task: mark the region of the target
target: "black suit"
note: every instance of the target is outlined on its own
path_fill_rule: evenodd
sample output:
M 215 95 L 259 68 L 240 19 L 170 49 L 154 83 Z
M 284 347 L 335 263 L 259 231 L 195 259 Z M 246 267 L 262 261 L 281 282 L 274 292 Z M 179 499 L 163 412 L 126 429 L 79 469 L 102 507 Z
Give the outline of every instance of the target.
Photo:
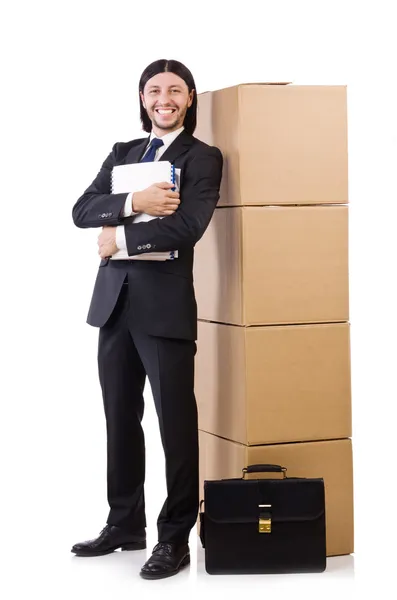
M 194 392 L 194 362 L 197 334 L 197 309 L 193 281 L 194 246 L 206 230 L 218 201 L 223 162 L 219 148 L 209 146 L 183 131 L 166 150 L 159 160 L 168 160 L 181 170 L 180 205 L 173 215 L 147 222 L 132 224 L 133 218 L 120 218 L 128 194 L 111 194 L 111 173 L 113 166 L 138 162 L 144 153 L 149 138 L 115 144 L 94 181 L 73 207 L 73 221 L 80 228 L 125 225 L 126 242 L 129 255 L 178 249 L 178 259 L 171 261 L 123 261 L 101 260 L 87 321 L 91 325 L 99 327 L 98 365 L 106 415 L 108 450 L 108 498 L 110 506 L 109 523 L 140 532 L 146 524 L 144 502 L 145 447 L 141 422 L 143 414 L 143 391 L 146 374 L 150 382 L 158 416 L 166 463 L 167 497 L 158 519 L 159 541 L 186 542 L 197 517 L 198 503 L 198 455 L 197 410 Z

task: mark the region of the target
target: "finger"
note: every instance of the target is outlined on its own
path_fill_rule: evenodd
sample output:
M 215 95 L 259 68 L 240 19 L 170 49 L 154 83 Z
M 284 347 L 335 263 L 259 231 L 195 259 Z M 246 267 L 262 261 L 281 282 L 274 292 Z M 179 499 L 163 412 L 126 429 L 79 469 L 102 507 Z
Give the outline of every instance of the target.
M 162 189 L 169 189 L 175 187 L 175 185 L 174 183 L 166 182 L 160 182 L 153 185 Z
M 179 193 L 177 192 L 167 192 L 165 196 L 167 198 L 178 199 L 179 201 Z
M 174 214 L 175 211 L 173 210 L 168 209 L 164 211 L 163 214 L 167 216 L 168 214 L 168 216 Z

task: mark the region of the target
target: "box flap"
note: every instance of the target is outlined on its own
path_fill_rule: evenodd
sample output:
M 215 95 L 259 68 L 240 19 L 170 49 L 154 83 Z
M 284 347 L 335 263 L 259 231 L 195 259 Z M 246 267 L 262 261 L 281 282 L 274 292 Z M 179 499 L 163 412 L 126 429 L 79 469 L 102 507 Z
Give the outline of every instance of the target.
M 245 86 L 250 85 L 248 86 L 258 85 L 262 86 L 263 85 L 289 85 L 293 83 L 291 82 L 245 82 L 247 83 L 237 84 L 240 86 Z
M 228 89 L 235 87 L 248 86 L 255 86 L 253 85 L 262 86 L 276 86 L 278 85 L 283 86 L 290 85 L 294 82 L 248 82 L 244 83 L 240 83 L 231 85 L 224 88 L 218 88 L 214 90 L 208 90 L 201 92 L 198 93 L 199 96 L 210 93 L 215 93 L 223 90 Z

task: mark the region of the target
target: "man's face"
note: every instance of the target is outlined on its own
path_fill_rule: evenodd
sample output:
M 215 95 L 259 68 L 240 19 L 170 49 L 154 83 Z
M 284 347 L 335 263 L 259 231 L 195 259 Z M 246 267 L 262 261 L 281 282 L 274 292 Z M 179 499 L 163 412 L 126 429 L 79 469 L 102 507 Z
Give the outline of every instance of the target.
M 192 105 L 194 90 L 189 94 L 188 87 L 182 78 L 170 72 L 164 73 L 160 73 L 148 80 L 141 95 L 142 102 L 152 123 L 154 133 L 159 136 L 164 135 L 180 128 L 183 124 L 187 109 Z

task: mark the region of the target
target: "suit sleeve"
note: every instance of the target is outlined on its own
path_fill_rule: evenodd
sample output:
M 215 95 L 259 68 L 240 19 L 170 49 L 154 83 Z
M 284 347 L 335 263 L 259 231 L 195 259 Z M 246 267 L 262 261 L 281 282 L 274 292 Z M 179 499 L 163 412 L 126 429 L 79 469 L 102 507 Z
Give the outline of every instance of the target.
M 183 175 L 180 203 L 178 209 L 171 215 L 162 218 L 140 223 L 125 223 L 125 231 L 128 256 L 141 254 L 146 252 L 179 250 L 188 247 L 192 247 L 200 240 L 208 226 L 219 199 L 219 192 L 222 175 L 223 163 L 223 158 L 219 149 L 215 147 L 208 147 L 206 151 L 194 156 L 186 166 Z
M 72 217 L 75 225 L 80 228 L 96 228 L 104 226 L 115 226 L 120 225 L 123 221 L 124 207 L 128 195 L 127 193 L 117 194 L 111 194 L 111 175 L 117 154 L 118 144 L 116 143 L 103 163 L 99 172 L 91 184 L 77 201 L 72 210 Z

